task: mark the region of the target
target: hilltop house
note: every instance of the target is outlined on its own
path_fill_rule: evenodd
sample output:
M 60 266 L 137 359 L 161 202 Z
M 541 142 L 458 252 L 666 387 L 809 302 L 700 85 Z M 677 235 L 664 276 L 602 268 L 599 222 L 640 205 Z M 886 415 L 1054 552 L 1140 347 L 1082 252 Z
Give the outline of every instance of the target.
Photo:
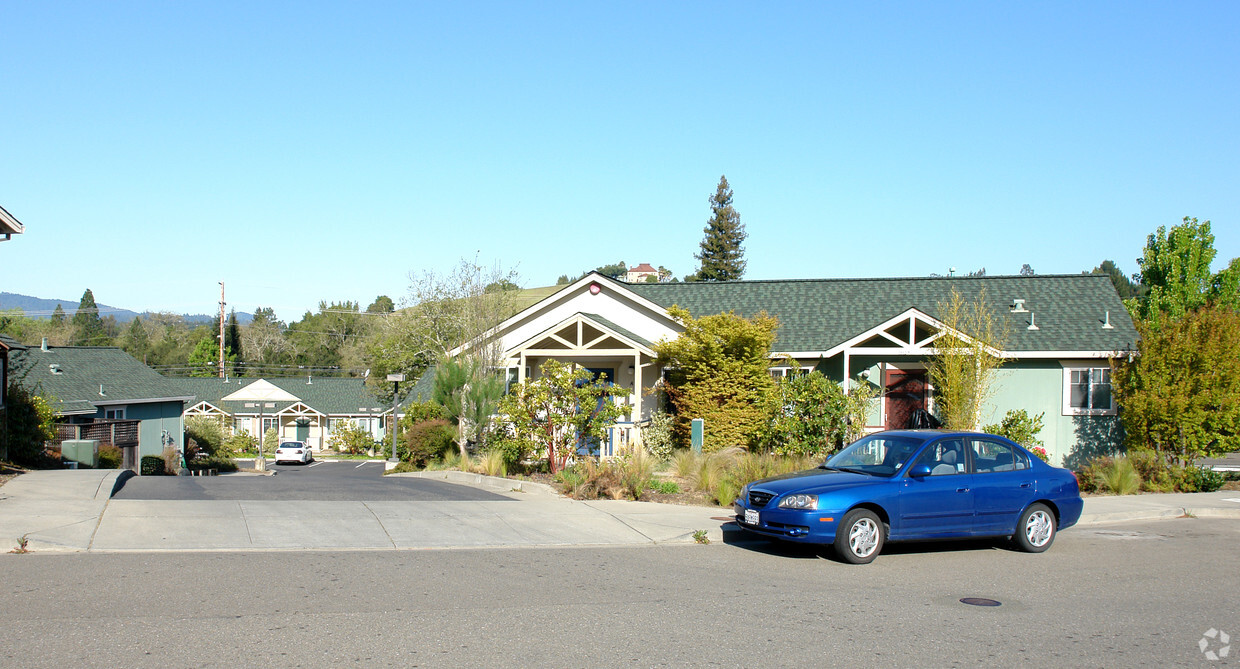
M 1116 447 L 1119 438 L 1115 404 L 1110 391 L 1110 358 L 1131 354 L 1138 333 L 1106 275 L 1066 275 L 1015 277 L 948 277 L 672 283 L 625 283 L 593 272 L 497 325 L 490 334 L 502 343 L 509 380 L 516 382 L 537 377 L 542 363 L 549 359 L 567 360 L 606 376 L 630 391 L 618 400 L 627 410 L 601 449 L 606 457 L 622 445 L 640 440 L 640 428 L 658 408 L 655 388 L 664 372 L 655 363 L 654 343 L 675 338 L 684 328 L 667 313 L 674 304 L 697 316 L 733 311 L 748 318 L 763 310 L 780 320 L 771 371 L 776 377 L 790 372 L 794 362 L 803 369 L 816 370 L 850 388 L 866 383 L 877 391 L 867 429 L 905 428 L 914 409 L 934 410 L 933 391 L 926 376 L 926 363 L 944 326 L 936 317 L 954 289 L 970 300 L 984 292 L 989 308 L 1006 319 L 1009 336 L 996 388 L 983 417 L 983 424 L 998 422 L 1009 409 L 1026 409 L 1031 415 L 1044 414 L 1045 427 L 1040 435 L 1054 462 L 1068 462 Z

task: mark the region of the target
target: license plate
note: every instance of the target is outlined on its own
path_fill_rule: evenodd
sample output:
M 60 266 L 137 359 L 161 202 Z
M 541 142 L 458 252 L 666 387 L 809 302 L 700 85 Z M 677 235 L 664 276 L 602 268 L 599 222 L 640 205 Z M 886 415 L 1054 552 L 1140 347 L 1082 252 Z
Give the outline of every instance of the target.
M 751 509 L 745 509 L 744 522 L 747 524 L 756 526 L 760 524 L 759 519 L 759 511 Z

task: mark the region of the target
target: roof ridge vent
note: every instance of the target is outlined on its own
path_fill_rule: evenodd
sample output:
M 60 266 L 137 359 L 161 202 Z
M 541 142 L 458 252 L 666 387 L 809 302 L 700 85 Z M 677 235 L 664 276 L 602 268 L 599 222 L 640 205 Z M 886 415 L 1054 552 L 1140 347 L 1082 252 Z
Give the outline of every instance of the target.
M 1102 326 L 1103 329 L 1114 329 L 1114 326 L 1110 323 L 1109 314 L 1109 310 L 1105 312 L 1104 323 Z
M 1014 298 L 1013 303 L 1010 308 L 1012 313 L 1025 313 L 1028 311 L 1025 307 L 1024 304 L 1026 300 L 1023 298 Z
M 1030 315 L 1029 325 L 1026 330 L 1037 331 L 1041 329 L 1036 325 L 1035 318 L 1035 314 L 1029 311 Z

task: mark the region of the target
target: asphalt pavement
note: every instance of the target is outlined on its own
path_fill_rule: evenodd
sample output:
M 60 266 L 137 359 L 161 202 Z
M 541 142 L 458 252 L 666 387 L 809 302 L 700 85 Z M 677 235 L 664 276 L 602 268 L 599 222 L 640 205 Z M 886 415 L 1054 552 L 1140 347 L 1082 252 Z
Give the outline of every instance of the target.
M 545 485 L 459 472 L 428 472 L 393 475 L 391 488 L 441 488 L 415 495 L 418 499 L 373 495 L 376 499 L 236 499 L 231 497 L 202 499 L 128 499 L 124 492 L 127 476 L 115 470 L 61 470 L 28 472 L 0 486 L 0 552 L 18 549 L 24 539 L 26 550 L 82 552 L 164 551 L 363 550 L 593 546 L 692 543 L 701 529 L 712 542 L 736 531 L 727 508 L 603 500 L 581 501 L 562 497 Z M 1086 498 L 1080 526 L 1186 516 L 1240 518 L 1240 491 Z M 245 473 L 218 477 L 166 478 L 157 483 L 187 487 L 230 486 Z

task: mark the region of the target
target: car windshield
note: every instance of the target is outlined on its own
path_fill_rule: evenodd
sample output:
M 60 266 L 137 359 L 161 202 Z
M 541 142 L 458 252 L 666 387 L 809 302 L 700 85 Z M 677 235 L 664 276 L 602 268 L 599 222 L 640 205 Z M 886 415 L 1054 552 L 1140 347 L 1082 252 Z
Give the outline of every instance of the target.
M 901 470 L 924 441 L 913 437 L 901 436 L 874 435 L 859 440 L 827 460 L 823 467 L 866 473 L 877 476 L 892 476 Z

